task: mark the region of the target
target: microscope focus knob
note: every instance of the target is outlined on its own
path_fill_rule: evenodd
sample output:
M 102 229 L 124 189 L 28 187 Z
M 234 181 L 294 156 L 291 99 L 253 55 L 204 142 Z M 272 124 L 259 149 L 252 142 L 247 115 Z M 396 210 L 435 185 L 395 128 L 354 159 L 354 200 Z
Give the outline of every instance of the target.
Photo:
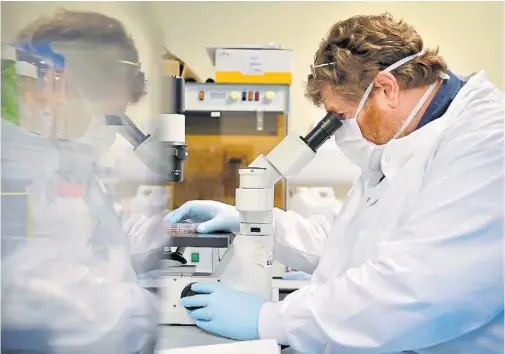
M 185 286 L 181 293 L 181 299 L 185 297 L 192 296 L 200 294 L 196 292 L 192 290 L 191 291 L 191 286 L 196 283 L 195 282 L 191 283 L 190 283 Z M 187 307 L 186 309 L 190 311 L 192 311 L 200 308 L 202 307 Z
M 229 96 L 232 101 L 236 101 L 240 99 L 241 95 L 240 92 L 236 91 L 232 91 Z
M 267 91 L 264 96 L 264 98 L 268 101 L 272 101 L 275 97 L 275 93 L 272 91 Z

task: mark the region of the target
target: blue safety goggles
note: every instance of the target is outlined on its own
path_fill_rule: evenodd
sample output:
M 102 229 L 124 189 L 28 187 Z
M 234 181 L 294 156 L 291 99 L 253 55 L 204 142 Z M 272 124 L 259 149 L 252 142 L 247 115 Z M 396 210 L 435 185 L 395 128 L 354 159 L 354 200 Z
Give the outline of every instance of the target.
M 16 48 L 17 60 L 27 62 L 34 65 L 37 69 L 37 73 L 40 85 L 44 85 L 46 75 L 50 72 L 58 79 L 65 69 L 68 69 L 64 55 L 58 53 L 53 50 L 49 41 L 39 41 L 35 43 L 18 43 L 13 46 Z M 117 59 L 115 61 L 120 64 L 116 70 L 125 70 L 129 79 L 132 92 L 132 96 L 139 97 L 145 94 L 145 74 L 141 70 L 141 64 L 138 62 L 133 62 L 125 60 Z
M 65 57 L 61 54 L 54 52 L 51 47 L 51 43 L 47 41 L 43 41 L 35 44 L 31 43 L 16 44 L 15 46 L 17 53 L 17 60 L 28 62 L 38 67 L 39 77 L 43 76 L 45 72 L 50 70 L 59 71 L 63 71 L 65 67 Z M 141 72 L 141 67 L 140 63 L 136 63 L 124 60 L 117 60 L 117 62 L 126 65 L 136 75 Z
M 24 61 L 34 65 L 37 67 L 39 77 L 43 77 L 48 70 L 61 71 L 65 68 L 65 60 L 64 56 L 53 51 L 49 42 L 40 42 L 36 44 L 30 43 L 19 43 L 15 44 L 16 52 L 18 61 Z

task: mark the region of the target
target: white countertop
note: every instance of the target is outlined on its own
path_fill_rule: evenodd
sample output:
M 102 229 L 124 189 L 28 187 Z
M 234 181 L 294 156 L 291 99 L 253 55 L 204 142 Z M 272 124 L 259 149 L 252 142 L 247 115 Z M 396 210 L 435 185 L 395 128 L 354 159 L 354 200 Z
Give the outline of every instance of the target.
M 195 326 L 161 325 L 163 326 L 159 326 L 159 333 L 156 348 L 156 353 L 161 354 L 163 350 L 181 348 L 186 348 L 207 345 L 211 345 L 231 343 L 236 341 L 208 333 Z M 283 349 L 281 354 L 297 354 L 297 352 L 290 348 Z

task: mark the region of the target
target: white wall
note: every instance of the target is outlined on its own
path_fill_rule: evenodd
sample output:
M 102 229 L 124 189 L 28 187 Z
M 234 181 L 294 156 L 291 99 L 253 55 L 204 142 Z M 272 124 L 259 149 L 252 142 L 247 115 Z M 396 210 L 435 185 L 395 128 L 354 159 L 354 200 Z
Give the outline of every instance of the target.
M 143 2 L 53 2 L 49 1 L 35 2 L 1 2 L 1 27 L 2 31 L 1 35 L 3 43 L 12 40 L 22 28 L 32 21 L 42 16 L 51 16 L 58 8 L 65 8 L 69 10 L 77 10 L 96 11 L 115 18 L 123 23 L 132 36 L 138 49 L 143 70 L 146 74 L 148 95 L 138 104 L 129 109 L 128 113 L 133 120 L 140 121 L 156 115 L 159 111 L 159 103 L 160 97 L 159 82 L 161 71 L 161 58 L 164 42 L 162 30 L 152 18 L 147 3 Z
M 303 96 L 303 86 L 319 42 L 335 22 L 357 14 L 375 14 L 387 11 L 398 17 L 402 17 L 416 28 L 428 46 L 439 46 L 451 69 L 460 74 L 467 74 L 484 68 L 490 79 L 500 87 L 504 89 L 503 70 L 503 2 L 320 2 L 154 2 L 150 4 L 164 31 L 167 47 L 192 66 L 202 78 L 213 77 L 213 70 L 204 47 L 216 45 L 232 45 L 275 42 L 294 51 L 294 72 L 293 77 L 291 127 L 303 133 L 313 121 L 322 117 Z
M 315 121 L 321 117 L 322 112 L 314 108 L 303 96 L 303 86 L 319 42 L 334 22 L 356 14 L 372 14 L 388 11 L 414 25 L 429 46 L 440 45 L 441 53 L 455 72 L 463 74 L 485 69 L 490 79 L 503 89 L 505 85 L 503 76 L 504 6 L 502 2 L 272 2 L 94 2 L 2 2 L 2 40 L 10 39 L 27 23 L 42 15 L 50 15 L 56 8 L 95 10 L 119 19 L 131 33 L 138 47 L 144 70 L 147 74 L 149 95 L 140 103 L 128 111 L 134 120 L 141 120 L 154 115 L 158 112 L 160 96 L 159 88 L 160 66 L 159 58 L 163 44 L 187 62 L 202 78 L 213 77 L 213 68 L 205 50 L 206 46 L 276 42 L 294 51 L 294 81 L 292 87 L 292 107 L 289 126 L 303 133 Z

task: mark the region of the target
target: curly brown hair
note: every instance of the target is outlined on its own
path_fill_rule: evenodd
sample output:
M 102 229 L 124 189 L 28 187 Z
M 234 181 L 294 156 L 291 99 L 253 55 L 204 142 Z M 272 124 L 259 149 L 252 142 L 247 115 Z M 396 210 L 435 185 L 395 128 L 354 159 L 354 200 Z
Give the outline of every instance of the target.
M 321 90 L 329 85 L 336 94 L 349 101 L 354 102 L 358 101 L 379 71 L 384 69 L 405 57 L 419 53 L 423 48 L 423 41 L 414 28 L 402 20 L 396 22 L 388 12 L 380 15 L 362 16 L 355 16 L 337 23 L 331 28 L 326 39 L 323 39 L 315 55 L 314 65 L 335 62 L 337 64 L 316 68 L 316 79 L 310 73 L 306 86 L 305 95 L 317 105 L 322 105 Z M 438 78 L 439 72 L 447 72 L 447 66 L 443 58 L 438 56 L 438 49 L 426 49 L 424 54 L 393 70 L 392 73 L 399 82 L 401 87 L 405 89 L 425 86 L 435 82 Z
M 81 50 L 82 58 L 73 70 L 83 87 L 84 91 L 97 97 L 103 96 L 107 91 L 113 90 L 120 76 L 128 71 L 128 77 L 131 103 L 137 103 L 145 94 L 145 81 L 144 74 L 133 65 L 125 64 L 121 62 L 138 63 L 139 55 L 132 38 L 126 31 L 122 23 L 115 19 L 96 12 L 86 11 L 71 11 L 64 9 L 59 9 L 53 16 L 39 18 L 24 28 L 18 35 L 17 39 L 18 43 L 27 43 L 31 44 L 47 42 L 52 43 L 70 43 L 77 48 L 86 48 L 86 51 Z

